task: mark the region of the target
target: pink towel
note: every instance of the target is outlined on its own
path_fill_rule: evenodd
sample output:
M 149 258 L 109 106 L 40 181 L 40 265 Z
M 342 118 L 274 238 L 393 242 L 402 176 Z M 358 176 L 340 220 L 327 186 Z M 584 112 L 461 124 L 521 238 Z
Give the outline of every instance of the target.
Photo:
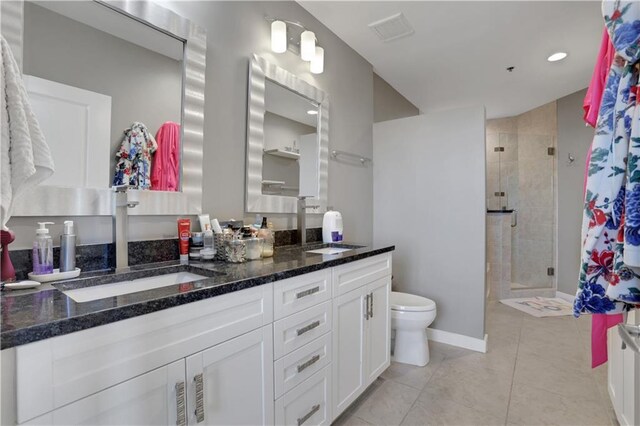
M 595 368 L 603 364 L 608 361 L 607 338 L 607 330 L 623 321 L 623 314 L 617 314 L 611 315 L 603 314 L 592 314 L 592 331 L 591 335 L 592 355 L 592 368 Z
M 174 122 L 165 122 L 158 131 L 156 136 L 156 140 L 158 147 L 152 163 L 151 180 L 151 188 L 154 190 L 171 191 L 178 191 L 179 187 L 180 163 L 179 165 L 180 151 L 180 125 Z
M 596 61 L 590 84 L 583 102 L 584 116 L 585 122 L 595 128 L 597 120 L 603 93 L 609 71 L 615 55 L 615 50 L 610 40 L 606 27 L 603 32 L 600 49 Z

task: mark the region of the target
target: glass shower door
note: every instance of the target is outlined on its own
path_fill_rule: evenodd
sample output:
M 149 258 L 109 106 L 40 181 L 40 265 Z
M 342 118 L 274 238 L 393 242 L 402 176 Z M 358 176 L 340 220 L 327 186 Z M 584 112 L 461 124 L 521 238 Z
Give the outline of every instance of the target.
M 509 139 L 509 135 L 505 135 L 505 160 L 504 173 L 508 180 L 507 184 L 509 197 L 507 202 L 509 207 L 517 210 L 517 219 L 512 222 L 511 267 L 511 277 L 512 289 L 525 288 L 551 288 L 554 282 L 555 236 L 554 192 L 555 146 L 554 137 L 546 135 L 518 134 L 514 145 Z

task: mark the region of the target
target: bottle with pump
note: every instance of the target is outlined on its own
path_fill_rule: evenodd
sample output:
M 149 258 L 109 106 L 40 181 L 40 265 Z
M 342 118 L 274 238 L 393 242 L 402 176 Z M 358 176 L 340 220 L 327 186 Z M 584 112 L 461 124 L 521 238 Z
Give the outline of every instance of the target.
M 55 223 L 51 222 L 38 222 L 39 227 L 36 231 L 36 238 L 33 245 L 33 274 L 40 275 L 49 274 L 53 273 L 53 242 L 46 225 L 51 225 Z
M 267 218 L 263 216 L 261 227 L 258 232 L 257 237 L 264 239 L 262 253 L 262 257 L 272 257 L 274 252 L 274 236 L 272 230 L 268 228 L 267 223 Z
M 76 244 L 74 230 L 74 225 L 73 221 L 64 221 L 63 233 L 60 237 L 60 272 L 75 271 L 75 252 Z

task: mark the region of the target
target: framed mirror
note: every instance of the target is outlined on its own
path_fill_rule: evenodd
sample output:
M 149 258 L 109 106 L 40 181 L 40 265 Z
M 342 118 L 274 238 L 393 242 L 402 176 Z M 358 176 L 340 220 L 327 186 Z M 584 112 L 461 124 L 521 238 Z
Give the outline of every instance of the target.
M 318 213 L 326 209 L 328 184 L 328 149 L 329 103 L 328 96 L 321 90 L 300 79 L 296 76 L 254 54 L 250 61 L 249 78 L 247 139 L 246 211 L 250 213 L 297 213 L 297 196 L 309 197 L 309 204 L 320 206 L 307 212 Z
M 202 213 L 202 159 L 206 49 L 206 34 L 204 29 L 153 2 L 143 1 L 23 1 L 22 27 L 23 77 L 32 106 L 53 155 L 55 174 L 15 202 L 12 216 L 60 216 L 111 215 L 111 185 L 131 185 L 130 199 L 139 201 L 139 205 L 128 213 L 135 215 L 173 215 Z

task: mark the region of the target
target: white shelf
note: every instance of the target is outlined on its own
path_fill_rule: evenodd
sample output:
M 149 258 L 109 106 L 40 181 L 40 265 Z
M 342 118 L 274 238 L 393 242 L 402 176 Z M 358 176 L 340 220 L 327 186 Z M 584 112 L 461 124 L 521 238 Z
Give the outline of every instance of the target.
M 280 149 L 268 149 L 270 150 L 265 150 L 263 151 L 267 154 L 276 156 L 289 159 L 296 159 L 296 160 L 300 158 L 300 154 L 295 152 L 287 151 Z

